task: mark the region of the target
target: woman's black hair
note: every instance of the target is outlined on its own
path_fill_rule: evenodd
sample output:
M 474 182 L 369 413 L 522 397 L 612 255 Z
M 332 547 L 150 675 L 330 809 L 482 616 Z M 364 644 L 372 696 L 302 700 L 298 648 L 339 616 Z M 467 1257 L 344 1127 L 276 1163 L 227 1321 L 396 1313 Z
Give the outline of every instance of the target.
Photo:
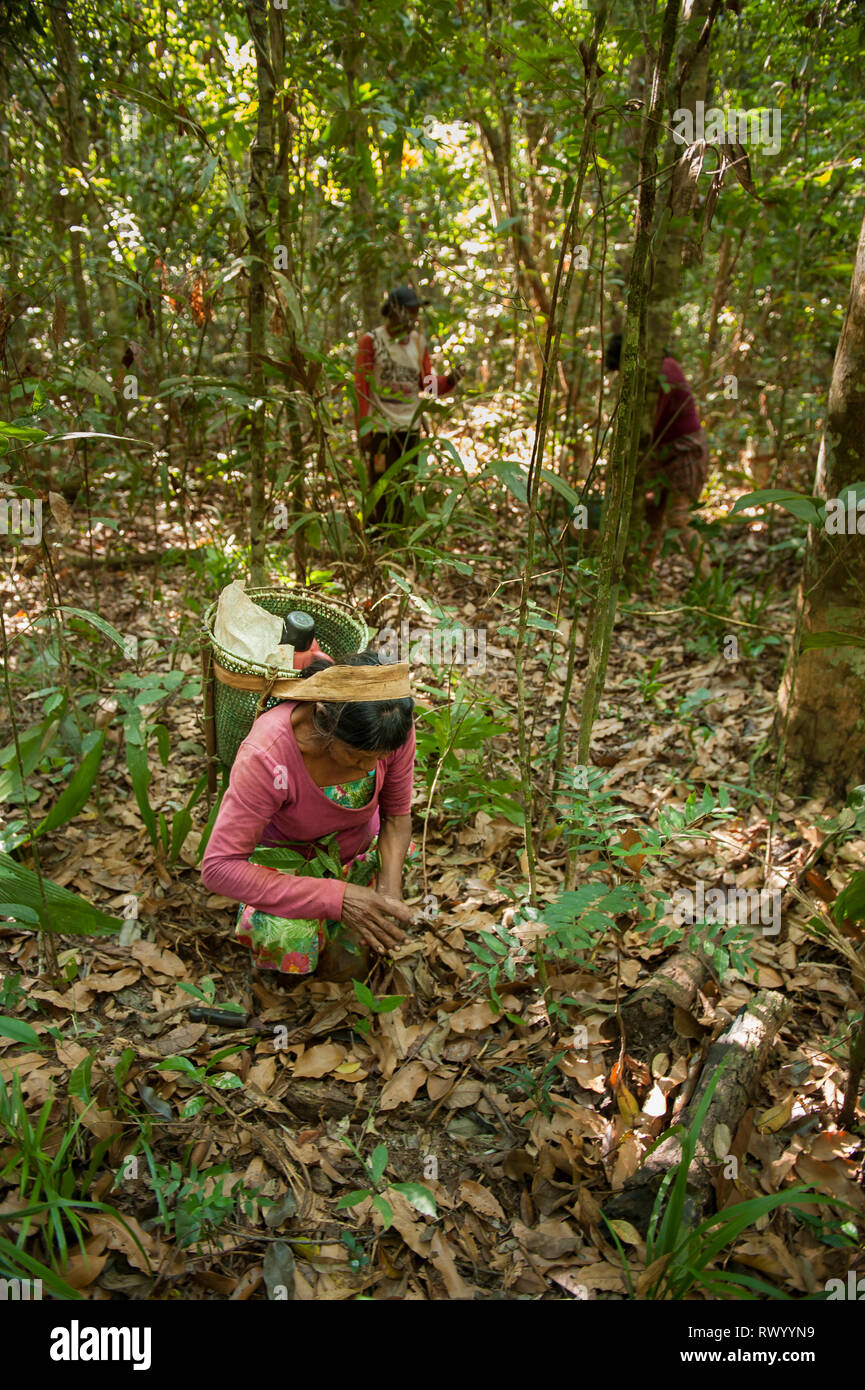
M 620 333 L 615 333 L 610 337 L 605 351 L 604 364 L 607 371 L 611 372 L 615 372 L 619 370 L 623 343 L 623 335 Z
M 313 707 L 313 724 L 316 732 L 326 739 L 337 738 L 358 751 L 371 752 L 393 752 L 406 742 L 412 728 L 414 703 L 410 697 L 395 699 L 352 703 L 323 701 Z M 364 650 L 335 663 L 344 666 L 374 666 L 383 665 L 377 653 L 370 650 Z M 316 658 L 302 673 L 302 677 L 308 677 L 319 671 L 327 669 L 334 664 L 325 658 Z

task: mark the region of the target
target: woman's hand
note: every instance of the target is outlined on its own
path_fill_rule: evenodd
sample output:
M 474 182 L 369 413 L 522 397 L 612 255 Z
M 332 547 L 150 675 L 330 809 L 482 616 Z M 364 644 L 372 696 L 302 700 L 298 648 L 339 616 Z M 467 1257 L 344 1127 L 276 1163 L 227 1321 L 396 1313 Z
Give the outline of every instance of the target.
M 341 920 L 344 926 L 357 932 L 364 941 L 380 954 L 385 954 L 395 949 L 405 939 L 406 933 L 397 923 L 409 925 L 414 921 L 415 912 L 398 900 L 370 888 L 352 884 L 346 884 Z

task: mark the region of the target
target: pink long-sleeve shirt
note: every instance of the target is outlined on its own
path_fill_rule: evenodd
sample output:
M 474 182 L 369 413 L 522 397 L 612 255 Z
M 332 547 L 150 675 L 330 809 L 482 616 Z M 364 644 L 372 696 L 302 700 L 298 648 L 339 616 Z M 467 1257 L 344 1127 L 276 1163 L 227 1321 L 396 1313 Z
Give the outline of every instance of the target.
M 400 816 L 410 812 L 416 739 L 413 727 L 404 746 L 377 762 L 374 794 L 369 803 L 358 809 L 343 808 L 331 801 L 313 780 L 304 763 L 291 723 L 291 715 L 298 702 L 283 702 L 258 718 L 238 751 L 227 788 L 200 868 L 205 888 L 272 914 L 292 919 L 341 919 L 345 884 L 339 880 L 290 875 L 248 863 L 249 856 L 258 845 L 291 845 L 312 855 L 312 844 L 336 833 L 342 861 L 344 865 L 368 847 L 379 828 L 380 816 Z

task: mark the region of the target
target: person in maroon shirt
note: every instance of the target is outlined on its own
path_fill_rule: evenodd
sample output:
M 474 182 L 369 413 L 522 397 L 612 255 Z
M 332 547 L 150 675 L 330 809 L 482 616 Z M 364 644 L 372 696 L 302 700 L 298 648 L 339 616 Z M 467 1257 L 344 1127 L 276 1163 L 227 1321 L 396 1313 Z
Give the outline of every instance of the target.
M 682 549 L 703 579 L 711 573 L 711 565 L 700 537 L 690 525 L 690 508 L 699 498 L 706 481 L 709 458 L 708 443 L 692 392 L 680 364 L 666 351 L 662 365 L 663 380 L 659 386 L 649 459 L 640 473 L 640 480 L 647 490 L 644 503 L 644 514 L 650 528 L 649 564 L 652 568 L 659 556 L 666 529 L 675 530 Z M 617 333 L 610 338 L 605 355 L 605 365 L 609 371 L 619 371 L 623 336 Z

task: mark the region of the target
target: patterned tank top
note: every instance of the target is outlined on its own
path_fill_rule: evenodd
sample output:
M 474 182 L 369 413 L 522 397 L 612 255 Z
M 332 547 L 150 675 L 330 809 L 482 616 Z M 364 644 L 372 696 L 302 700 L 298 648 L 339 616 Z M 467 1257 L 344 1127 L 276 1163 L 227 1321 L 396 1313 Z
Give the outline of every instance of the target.
M 334 784 L 321 789 L 331 801 L 340 806 L 351 809 L 358 809 L 367 804 L 372 799 L 375 789 L 375 768 L 361 779 L 343 784 Z

